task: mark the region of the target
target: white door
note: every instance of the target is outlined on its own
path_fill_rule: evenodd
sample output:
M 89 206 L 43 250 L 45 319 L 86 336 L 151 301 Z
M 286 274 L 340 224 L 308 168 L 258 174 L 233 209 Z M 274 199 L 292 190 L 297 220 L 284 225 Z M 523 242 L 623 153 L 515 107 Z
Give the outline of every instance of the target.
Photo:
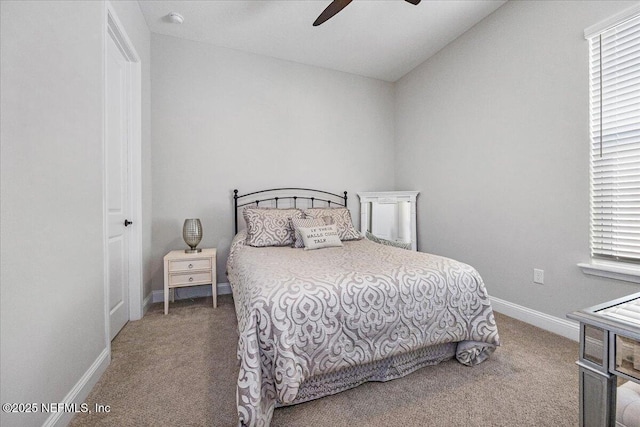
M 107 37 L 106 68 L 106 136 L 105 140 L 106 172 L 107 245 L 109 296 L 110 339 L 113 339 L 129 320 L 129 232 L 131 225 L 125 225 L 125 220 L 129 220 L 129 202 L 128 143 L 131 108 L 130 103 L 131 99 L 130 70 L 129 63 L 109 33 Z

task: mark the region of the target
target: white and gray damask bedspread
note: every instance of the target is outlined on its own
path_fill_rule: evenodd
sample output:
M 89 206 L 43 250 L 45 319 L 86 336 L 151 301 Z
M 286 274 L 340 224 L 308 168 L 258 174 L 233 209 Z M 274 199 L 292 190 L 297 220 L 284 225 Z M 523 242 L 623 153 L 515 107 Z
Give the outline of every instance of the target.
M 365 240 L 344 242 L 344 247 L 306 251 L 287 247 L 256 248 L 244 245 L 244 233 L 240 232 L 232 242 L 227 271 L 232 288 L 238 321 L 240 371 L 237 387 L 239 425 L 268 426 L 276 403 L 287 404 L 294 401 L 303 382 L 312 377 L 382 360 L 436 344 L 457 343 L 456 359 L 469 366 L 480 363 L 490 356 L 499 344 L 498 333 L 489 299 L 481 277 L 473 267 L 447 258 L 385 246 Z

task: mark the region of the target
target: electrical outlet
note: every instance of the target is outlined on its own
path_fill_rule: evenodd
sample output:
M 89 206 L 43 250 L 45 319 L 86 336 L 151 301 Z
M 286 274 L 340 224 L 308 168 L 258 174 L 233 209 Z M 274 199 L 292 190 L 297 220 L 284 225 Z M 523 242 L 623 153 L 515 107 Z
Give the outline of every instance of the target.
M 533 272 L 533 282 L 539 284 L 544 284 L 544 270 L 538 269 L 534 269 Z

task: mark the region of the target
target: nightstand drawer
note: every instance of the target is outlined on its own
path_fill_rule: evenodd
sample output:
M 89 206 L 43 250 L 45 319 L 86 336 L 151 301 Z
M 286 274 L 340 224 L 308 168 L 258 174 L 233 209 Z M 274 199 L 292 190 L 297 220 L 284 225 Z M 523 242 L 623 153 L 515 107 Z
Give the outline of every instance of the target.
M 181 274 L 171 274 L 169 278 L 170 282 L 168 286 L 185 285 L 201 283 L 210 283 L 212 280 L 212 275 L 211 271 L 207 271 L 203 272 L 195 272 L 191 274 L 187 273 Z
M 204 258 L 200 259 L 196 259 L 175 261 L 169 261 L 169 271 L 172 272 L 185 271 L 196 270 L 211 269 L 211 258 Z

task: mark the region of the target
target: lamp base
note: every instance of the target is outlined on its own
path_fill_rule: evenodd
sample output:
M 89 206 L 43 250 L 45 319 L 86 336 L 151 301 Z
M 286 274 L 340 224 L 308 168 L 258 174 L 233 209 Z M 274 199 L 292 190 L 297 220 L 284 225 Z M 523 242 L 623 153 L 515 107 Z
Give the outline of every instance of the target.
M 202 251 L 202 249 L 198 248 L 194 248 L 196 249 L 185 249 L 185 253 L 201 253 Z

